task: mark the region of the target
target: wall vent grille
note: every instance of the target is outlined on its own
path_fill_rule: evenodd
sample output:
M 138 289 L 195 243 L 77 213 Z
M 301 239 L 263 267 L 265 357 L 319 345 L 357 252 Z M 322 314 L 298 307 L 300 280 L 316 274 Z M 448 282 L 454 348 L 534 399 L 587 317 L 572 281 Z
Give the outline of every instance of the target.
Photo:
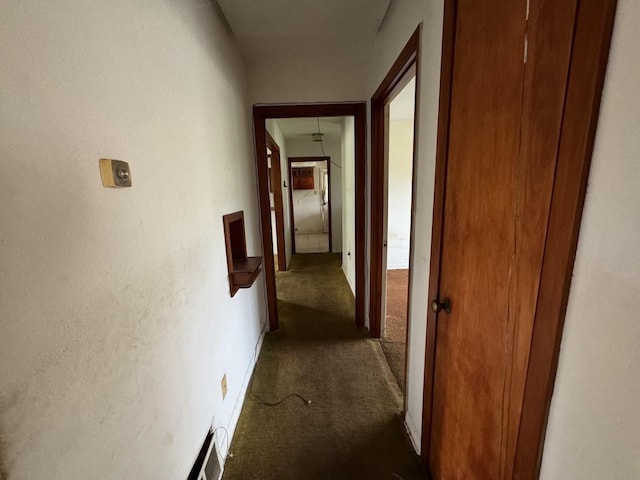
M 187 480 L 219 480 L 221 473 L 217 450 L 215 443 L 213 440 L 213 432 L 210 431 L 205 439 Z

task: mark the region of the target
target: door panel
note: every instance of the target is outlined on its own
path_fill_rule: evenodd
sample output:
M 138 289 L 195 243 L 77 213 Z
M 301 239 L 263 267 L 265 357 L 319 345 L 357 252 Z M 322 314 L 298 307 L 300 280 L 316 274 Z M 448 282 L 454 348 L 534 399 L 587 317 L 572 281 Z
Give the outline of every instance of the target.
M 441 297 L 451 298 L 452 312 L 438 314 L 431 431 L 430 468 L 435 479 L 488 479 L 511 478 L 537 294 L 557 152 L 575 12 L 575 0 L 531 0 L 527 13 L 527 0 L 502 0 L 482 1 L 460 0 L 457 8 L 453 62 L 439 290 Z
M 515 451 L 524 395 L 524 389 L 536 307 L 557 156 L 571 51 L 577 0 L 565 0 L 543 1 L 531 1 L 527 32 L 528 50 L 525 72 L 520 154 L 516 171 L 516 207 L 515 256 L 512 270 L 505 355 L 507 368 L 505 374 L 508 391 L 505 395 L 505 404 L 502 409 L 504 429 L 500 478 L 512 478 Z
M 502 427 L 500 406 L 503 402 L 504 384 L 504 341 L 508 316 L 509 274 L 514 251 L 515 212 L 513 178 L 518 151 L 524 68 L 523 63 L 526 1 L 495 0 L 481 2 L 461 1 L 458 8 L 451 98 L 449 155 L 447 173 L 440 285 L 440 295 L 452 299 L 452 312 L 438 317 L 434 388 L 431 459 L 432 473 L 436 479 L 471 479 L 498 478 Z

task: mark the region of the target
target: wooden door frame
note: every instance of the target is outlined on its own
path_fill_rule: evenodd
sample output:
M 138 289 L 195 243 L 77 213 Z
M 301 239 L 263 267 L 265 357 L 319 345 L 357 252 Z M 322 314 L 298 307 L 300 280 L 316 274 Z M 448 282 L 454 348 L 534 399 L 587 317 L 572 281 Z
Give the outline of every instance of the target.
M 265 132 L 266 136 L 266 145 L 272 151 L 271 162 L 271 171 L 272 175 L 271 182 L 274 198 L 274 208 L 276 220 L 276 229 L 278 260 L 278 267 L 279 271 L 287 271 L 286 260 L 285 238 L 284 227 L 284 219 L 281 170 L 281 162 L 280 149 L 276 142 L 268 132 Z
M 254 105 L 253 110 L 255 152 L 258 180 L 258 188 L 264 261 L 264 268 L 267 298 L 269 326 L 271 331 L 277 330 L 279 325 L 277 306 L 276 286 L 273 255 L 268 253 L 273 251 L 271 228 L 271 218 L 269 205 L 268 176 L 266 157 L 266 149 L 256 147 L 266 143 L 266 119 L 273 118 L 331 117 L 344 116 L 354 117 L 355 131 L 355 260 L 356 267 L 355 320 L 357 326 L 364 327 L 365 321 L 365 235 L 366 213 L 365 203 L 366 193 L 366 102 L 345 102 L 343 103 L 325 103 L 266 105 Z
M 332 227 L 331 222 L 332 218 L 331 211 L 331 160 L 329 156 L 318 156 L 314 157 L 288 157 L 288 169 L 289 185 L 290 217 L 291 229 L 292 253 L 296 253 L 295 234 L 295 223 L 293 201 L 293 194 L 292 163 L 303 162 L 327 162 L 328 180 L 328 221 L 329 230 L 328 235 L 329 247 L 329 253 L 332 253 Z
M 579 0 L 577 11 L 557 162 L 538 293 L 533 332 L 525 383 L 525 390 L 515 455 L 514 479 L 535 479 L 539 476 L 548 417 L 554 385 L 584 201 L 609 51 L 617 0 Z M 429 299 L 439 298 L 439 284 L 449 132 L 449 122 L 457 0 L 445 0 L 435 178 L 429 285 Z M 436 314 L 429 309 L 427 316 L 427 328 L 424 378 L 421 456 L 425 466 L 429 463 L 436 339 Z
M 370 237 L 370 292 L 369 321 L 371 336 L 375 338 L 381 338 L 382 310 L 382 283 L 385 225 L 384 213 L 386 148 L 385 107 L 415 76 L 416 82 L 415 106 L 419 105 L 420 63 L 419 59 L 421 23 L 414 32 L 371 99 L 371 191 L 370 210 L 371 214 Z M 411 221 L 411 231 L 413 232 L 414 223 L 415 187 L 415 175 L 417 163 L 418 127 L 418 108 L 416 108 L 414 124 L 412 182 Z M 411 237 L 410 246 L 409 271 L 413 263 L 413 239 Z M 411 275 L 409 275 L 409 289 L 408 310 L 410 305 L 411 291 Z

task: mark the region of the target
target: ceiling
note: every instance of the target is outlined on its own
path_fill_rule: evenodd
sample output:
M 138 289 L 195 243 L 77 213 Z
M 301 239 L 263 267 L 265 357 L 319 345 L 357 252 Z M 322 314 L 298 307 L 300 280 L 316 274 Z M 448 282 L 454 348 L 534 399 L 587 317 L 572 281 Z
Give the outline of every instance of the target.
M 280 50 L 295 55 L 316 55 L 336 51 L 335 48 L 350 48 L 357 49 L 361 46 L 370 44 L 383 20 L 391 0 L 217 0 L 235 36 L 240 48 L 248 59 Z
M 322 117 L 318 118 L 315 117 L 311 118 L 293 118 L 277 119 L 276 121 L 285 138 L 287 139 L 304 138 L 312 139 L 311 134 L 318 131 L 318 119 L 320 123 L 320 132 L 325 133 L 324 140 L 339 140 L 341 136 L 343 117 Z

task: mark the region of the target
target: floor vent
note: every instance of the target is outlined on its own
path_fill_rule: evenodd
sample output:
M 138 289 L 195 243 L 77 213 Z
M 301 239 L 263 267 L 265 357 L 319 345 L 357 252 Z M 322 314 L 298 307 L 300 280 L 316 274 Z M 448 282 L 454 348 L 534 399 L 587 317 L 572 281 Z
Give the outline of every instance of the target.
M 210 431 L 205 439 L 200 451 L 187 480 L 219 480 L 221 472 L 216 446 L 213 440 L 213 433 Z

